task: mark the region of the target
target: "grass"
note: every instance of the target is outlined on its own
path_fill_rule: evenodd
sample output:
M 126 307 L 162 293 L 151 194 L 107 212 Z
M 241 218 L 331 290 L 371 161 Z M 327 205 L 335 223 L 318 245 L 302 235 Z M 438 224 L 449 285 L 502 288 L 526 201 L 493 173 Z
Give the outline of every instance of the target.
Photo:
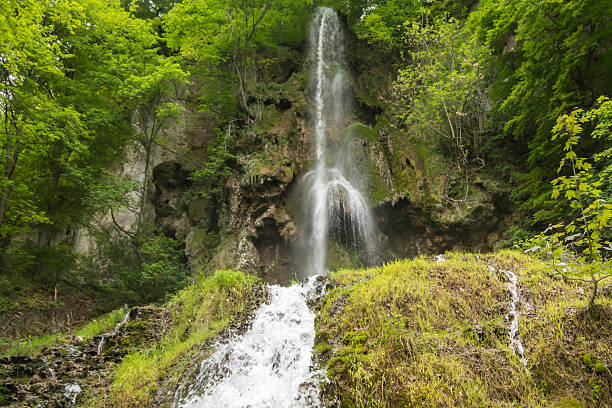
M 69 334 L 62 333 L 50 335 L 31 337 L 26 339 L 14 340 L 6 339 L 4 342 L 4 352 L 0 355 L 1 357 L 20 356 L 26 356 L 35 357 L 39 355 L 43 347 L 50 347 L 68 341 L 71 336 L 80 337 L 85 341 L 91 339 L 97 335 L 111 331 L 114 326 L 124 318 L 126 311 L 122 309 L 119 309 L 108 313 Z
M 22 356 L 27 356 L 34 357 L 40 354 L 42 347 L 49 347 L 59 343 L 66 338 L 64 334 L 55 334 L 53 335 L 49 335 L 33 337 L 28 337 L 27 339 L 15 340 L 10 340 L 6 341 L 6 350 L 2 353 L 1 357 Z
M 162 379 L 174 373 L 178 377 L 180 370 L 176 369 L 195 347 L 221 333 L 241 313 L 245 312 L 246 307 L 254 295 L 256 286 L 262 285 L 258 278 L 235 271 L 218 271 L 213 275 L 202 278 L 177 294 L 166 306 L 172 311 L 172 328 L 160 343 L 149 349 L 130 354 L 123 359 L 116 372 L 107 397 L 99 395 L 93 396 L 86 406 L 93 407 L 113 407 L 122 408 L 147 406 L 151 404 Z
M 127 312 L 125 309 L 118 309 L 104 315 L 98 319 L 95 319 L 83 327 L 77 330 L 74 334 L 74 336 L 80 337 L 84 340 L 89 340 L 100 334 L 112 331 L 117 324 L 123 320 Z
M 445 254 L 447 261 L 440 263 L 422 258 L 391 263 L 382 267 L 363 270 L 341 270 L 330 274 L 330 280 L 337 286 L 328 293 L 316 321 L 316 351 L 327 367 L 333 390 L 344 407 L 521 407 L 595 406 L 598 401 L 604 405 L 612 403 L 612 398 L 605 386 L 610 380 L 610 373 L 604 370 L 612 359 L 611 301 L 604 299 L 599 300 L 598 314 L 592 315 L 585 311 L 585 289 L 548 277 L 546 265 L 517 252 L 503 251 L 497 254 L 477 255 L 454 253 Z M 519 323 L 528 362 L 528 371 L 509 347 L 507 313 L 510 298 L 501 269 L 511 269 L 518 275 L 522 298 L 530 304 L 530 311 L 523 303 Z M 493 265 L 498 271 L 491 270 L 488 265 Z

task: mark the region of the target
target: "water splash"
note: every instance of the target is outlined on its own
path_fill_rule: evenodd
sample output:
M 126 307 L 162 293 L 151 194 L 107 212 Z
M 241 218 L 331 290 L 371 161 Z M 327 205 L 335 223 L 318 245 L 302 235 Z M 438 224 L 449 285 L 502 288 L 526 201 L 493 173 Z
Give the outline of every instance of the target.
M 76 401 L 78 396 L 82 391 L 81 387 L 77 384 L 66 384 L 64 390 L 64 397 L 68 402 L 70 407 L 74 407 L 76 405 Z
M 315 295 L 317 287 L 314 276 L 301 285 L 288 287 L 270 286 L 270 302 L 264 305 L 257 311 L 251 327 L 244 335 L 235 337 L 225 344 L 218 345 L 215 352 L 206 360 L 202 362 L 195 380 L 184 389 L 180 389 L 175 397 L 175 406 L 188 408 L 209 407 L 224 407 L 229 408 L 248 407 L 253 408 L 276 407 L 290 408 L 295 407 L 322 407 L 319 397 L 319 381 L 323 374 L 312 366 L 312 350 L 314 343 L 314 314 L 309 308 L 307 303 L 310 297 Z
M 374 225 L 367 201 L 354 182 L 347 177 L 343 164 L 347 161 L 347 149 L 329 150 L 331 140 L 340 138 L 349 118 L 352 105 L 351 87 L 346 75 L 347 67 L 344 56 L 344 40 L 342 26 L 336 12 L 329 8 L 321 7 L 317 11 L 311 30 L 311 47 L 313 54 L 314 109 L 313 113 L 316 154 L 315 168 L 305 175 L 304 182 L 306 186 L 305 205 L 310 222 L 308 243 L 309 263 L 307 271 L 310 275 L 323 275 L 325 270 L 328 235 L 332 231 L 348 240 L 353 247 L 357 249 L 366 263 L 372 263 L 376 256 Z M 327 161 L 334 161 L 334 165 L 329 166 Z M 332 153 L 336 156 L 335 161 L 331 158 Z

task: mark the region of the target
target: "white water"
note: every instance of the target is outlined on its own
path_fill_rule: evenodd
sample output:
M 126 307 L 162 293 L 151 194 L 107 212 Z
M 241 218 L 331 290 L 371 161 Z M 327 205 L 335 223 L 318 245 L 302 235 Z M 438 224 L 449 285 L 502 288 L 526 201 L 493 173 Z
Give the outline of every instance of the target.
M 344 59 L 344 41 L 341 24 L 337 15 L 332 9 L 320 7 L 311 27 L 311 47 L 314 59 L 313 75 L 314 85 L 314 125 L 316 148 L 316 160 L 314 169 L 305 175 L 304 180 L 306 187 L 305 203 L 310 221 L 309 254 L 309 265 L 306 271 L 311 275 L 322 275 L 325 271 L 327 244 L 330 228 L 351 240 L 354 247 L 358 249 L 366 262 L 371 262 L 376 254 L 374 234 L 374 225 L 367 201 L 361 192 L 348 178 L 344 171 L 342 164 L 346 158 L 343 151 L 328 151 L 330 137 L 338 138 L 347 122 L 352 104 L 350 93 L 350 85 L 346 75 L 346 63 Z M 327 163 L 330 152 L 336 155 L 335 165 L 330 167 Z
M 270 302 L 264 305 L 257 311 L 251 327 L 244 335 L 233 338 L 227 343 L 218 345 L 214 354 L 202 363 L 195 380 L 184 390 L 179 390 L 176 397 L 176 406 L 194 408 L 202 407 L 235 408 L 243 407 L 256 408 L 267 408 L 320 407 L 318 384 L 322 373 L 312 368 L 312 350 L 314 343 L 314 314 L 307 306 L 308 297 L 315 293 L 315 277 L 300 285 L 288 287 L 270 286 Z
M 508 320 L 510 321 L 509 340 L 509 346 L 519 357 L 524 366 L 527 367 L 527 362 L 519 331 L 519 314 L 518 306 L 520 302 L 520 299 L 518 291 L 518 278 L 516 274 L 507 270 L 502 271 L 509 280 L 506 285 L 511 295 L 511 301 L 508 316 Z M 497 271 L 493 266 L 489 265 L 489 269 L 493 272 Z M 527 303 L 525 307 L 529 307 Z
M 100 341 L 97 348 L 97 354 L 99 355 L 102 353 L 105 342 L 108 337 L 112 337 L 116 335 L 117 334 L 119 329 L 129 321 L 130 315 L 131 310 L 128 310 L 122 321 L 116 324 L 112 332 L 101 335 Z
M 525 356 L 524 348 L 522 344 L 518 328 L 519 315 L 518 306 L 519 301 L 518 288 L 518 278 L 512 271 L 503 271 L 510 281 L 506 285 L 511 293 L 512 299 L 509 314 L 511 320 L 509 336 L 510 340 L 510 348 L 520 356 L 520 360 L 525 367 L 527 363 Z
M 76 400 L 78 396 L 82 391 L 81 387 L 77 384 L 67 384 L 64 389 L 64 394 L 63 394 L 66 400 L 69 401 L 69 406 L 73 408 L 76 404 Z
M 242 335 L 232 337 L 228 342 L 217 345 L 214 353 L 201 363 L 195 378 L 179 387 L 175 395 L 174 406 L 184 408 L 292 408 L 321 407 L 325 405 L 320 399 L 320 383 L 324 377 L 324 372 L 317 370 L 312 360 L 314 341 L 314 313 L 308 308 L 308 299 L 316 293 L 315 277 L 325 273 L 328 235 L 334 234 L 357 250 L 366 262 L 375 259 L 374 225 L 367 201 L 343 164 L 352 161 L 347 143 L 338 143 L 350 119 L 352 99 L 344 55 L 344 41 L 341 24 L 336 13 L 328 8 L 318 8 L 311 29 L 311 45 L 313 60 L 311 75 L 314 92 L 313 112 L 316 155 L 315 167 L 304 176 L 305 194 L 304 207 L 308 217 L 306 259 L 303 272 L 309 279 L 302 284 L 286 288 L 277 286 L 270 286 L 270 302 L 260 307 L 255 316 L 250 329 Z M 330 148 L 341 144 L 341 149 Z

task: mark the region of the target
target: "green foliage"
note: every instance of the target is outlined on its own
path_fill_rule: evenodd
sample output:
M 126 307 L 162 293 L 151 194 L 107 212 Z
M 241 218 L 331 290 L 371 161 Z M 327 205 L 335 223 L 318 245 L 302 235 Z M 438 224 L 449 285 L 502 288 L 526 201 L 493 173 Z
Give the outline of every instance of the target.
M 406 127 L 415 127 L 432 138 L 463 168 L 481 157 L 481 150 L 484 140 L 482 119 L 484 114 L 486 99 L 484 80 L 484 70 L 480 63 L 485 52 L 484 48 L 473 40 L 471 32 L 458 21 L 453 19 L 448 20 L 436 19 L 432 25 L 423 26 L 417 23 L 406 23 L 406 43 L 409 47 L 407 64 L 400 72 L 394 88 L 395 97 L 394 112 L 398 120 Z
M 607 166 L 600 171 L 596 170 L 590 160 L 577 156 L 576 149 L 584 133 L 584 128 L 590 126 L 593 139 L 603 139 L 608 142 L 612 140 L 612 101 L 604 97 L 598 99 L 599 106 L 587 112 L 577 109 L 558 118 L 557 123 L 553 128 L 552 141 L 564 140 L 563 150 L 565 154 L 560 163 L 557 172 L 562 172 L 565 167 L 569 167 L 569 175 L 558 177 L 551 182 L 553 186 L 552 199 L 566 201 L 574 216 L 571 221 L 554 225 L 533 239 L 522 244 L 533 252 L 542 252 L 552 258 L 554 264 L 559 262 L 567 250 L 576 255 L 564 272 L 575 276 L 590 276 L 593 286 L 593 291 L 589 304 L 591 308 L 597 294 L 597 283 L 611 276 L 610 254 L 612 254 L 612 243 L 608 239 L 612 222 L 612 201 L 610 196 L 604 195 L 602 186 L 610 184 L 610 162 L 612 150 L 608 148 L 602 152 L 594 154 L 593 162 L 607 161 Z
M 256 52 L 265 48 L 283 52 L 283 46 L 299 44 L 305 35 L 311 0 L 253 0 L 249 1 L 227 0 L 210 1 L 206 0 L 184 0 L 173 8 L 165 21 L 166 38 L 170 47 L 178 52 L 183 59 L 197 63 L 195 68 L 199 78 L 212 85 L 203 90 L 201 97 L 201 107 L 221 113 L 232 112 L 226 105 L 235 104 L 231 96 L 237 96 L 240 108 L 250 117 L 255 117 L 249 106 L 248 96 L 251 86 L 251 77 L 256 76 L 258 65 L 266 63 L 267 58 L 260 57 Z M 221 106 L 214 106 L 221 102 Z
M 502 247 L 507 249 L 514 248 L 519 242 L 523 242 L 533 237 L 533 233 L 527 231 L 520 227 L 516 226 L 512 226 L 508 229 L 507 234 L 511 237 L 504 241 Z
M 3 357 L 18 356 L 29 356 L 34 357 L 40 354 L 42 347 L 49 347 L 59 343 L 64 337 L 60 334 L 53 334 L 55 335 L 50 335 L 34 337 L 29 337 L 24 340 L 20 340 L 16 342 L 10 342 L 7 349 L 2 354 Z
M 370 43 L 382 47 L 387 51 L 395 51 L 402 43 L 403 26 L 407 22 L 419 19 L 422 13 L 419 0 L 415 0 L 331 0 L 322 2 L 347 15 L 349 23 L 359 38 L 364 39 Z
M 66 276 L 66 270 L 74 265 L 75 255 L 61 237 L 77 224 L 87 225 L 95 211 L 106 211 L 117 196 L 109 193 L 113 186 L 103 186 L 108 168 L 117 160 L 122 158 L 125 145 L 132 133 L 130 118 L 137 107 L 153 107 L 152 133 L 164 125 L 167 118 L 176 115 L 176 110 L 165 102 L 157 106 L 153 103 L 162 82 L 167 83 L 181 76 L 178 66 L 167 61 L 158 54 L 158 40 L 151 23 L 135 18 L 119 6 L 119 2 L 101 0 L 40 2 L 25 0 L 5 0 L 0 3 L 2 10 L 0 22 L 6 29 L 0 40 L 0 148 L 0 253 L 3 273 L 18 270 L 53 281 Z M 104 192 L 105 208 L 96 200 Z M 13 268 L 21 259 L 28 259 L 21 267 Z
M 187 283 L 189 276 L 189 271 L 185 263 L 184 254 L 181 243 L 162 234 L 156 234 L 146 229 L 134 237 L 126 236 L 112 236 L 105 241 L 100 238 L 98 252 L 96 256 L 97 261 L 88 267 L 97 270 L 97 276 L 90 277 L 91 284 L 104 292 L 113 299 L 114 304 L 128 303 L 133 304 L 149 303 L 163 300 L 182 288 Z
M 225 184 L 232 171 L 229 163 L 237 157 L 232 153 L 235 143 L 235 141 L 230 126 L 224 131 L 216 129 L 216 141 L 208 144 L 208 158 L 201 168 L 195 171 L 191 177 L 195 184 L 199 195 L 203 198 L 207 199 L 223 197 Z
M 608 0 L 585 1 L 581 0 L 560 1 L 556 0 L 482 0 L 477 10 L 469 16 L 469 23 L 477 37 L 491 53 L 484 61 L 490 67 L 492 110 L 489 117 L 503 135 L 499 142 L 510 146 L 515 155 L 526 161 L 525 171 L 517 177 L 521 185 L 515 195 L 522 201 L 521 208 L 536 213 L 535 222 L 549 221 L 566 214 L 566 209 L 550 198 L 551 186 L 547 181 L 554 177 L 554 168 L 563 156 L 562 146 L 549 139 L 549 134 L 558 116 L 576 107 L 590 108 L 600 95 L 612 89 L 612 79 L 608 73 L 612 67 L 612 26 L 609 21 L 612 5 Z M 599 147 L 591 141 L 582 139 L 579 148 L 589 155 Z

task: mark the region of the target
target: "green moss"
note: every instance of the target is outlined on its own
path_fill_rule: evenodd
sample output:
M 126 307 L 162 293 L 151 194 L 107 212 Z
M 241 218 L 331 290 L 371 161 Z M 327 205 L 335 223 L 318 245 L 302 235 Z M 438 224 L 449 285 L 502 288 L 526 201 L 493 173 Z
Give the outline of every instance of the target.
M 195 347 L 225 330 L 236 316 L 244 311 L 247 304 L 253 296 L 255 287 L 261 284 L 258 278 L 235 271 L 218 271 L 213 275 L 201 278 L 179 293 L 166 306 L 172 313 L 172 329 L 159 343 L 148 349 L 129 354 L 118 367 L 110 389 L 109 406 L 123 408 L 149 406 L 157 390 L 160 379 L 167 375 L 174 366 Z M 97 397 L 93 396 L 87 406 L 96 406 Z
M 593 358 L 591 355 L 587 354 L 583 354 L 581 357 L 583 364 L 587 366 L 589 368 L 593 368 L 594 365 Z
M 320 343 L 315 346 L 313 350 L 316 355 L 323 359 L 328 359 L 331 357 L 332 349 L 331 345 L 324 343 Z
M 578 401 L 574 399 L 562 399 L 564 400 L 557 401 L 558 405 L 559 408 L 583 408 L 586 406 L 585 405 Z
M 245 181 L 250 185 L 257 185 L 265 182 L 274 180 L 286 184 L 290 183 L 294 179 L 296 169 L 295 162 L 285 157 L 276 145 L 268 144 L 262 153 L 253 157 L 245 163 L 244 167 Z
M 328 246 L 326 254 L 326 260 L 329 270 L 336 270 L 342 268 L 359 266 L 360 262 L 356 253 L 338 245 L 334 243 L 334 244 Z
M 478 255 L 447 252 L 445 262 L 440 263 L 424 258 L 390 263 L 382 267 L 358 270 L 338 270 L 329 276 L 335 288 L 327 293 L 315 323 L 321 343 L 320 356 L 327 365 L 334 392 L 343 403 L 360 407 L 397 407 L 505 406 L 558 407 L 561 401 L 590 401 L 608 398 L 597 378 L 591 382 L 592 373 L 605 368 L 602 356 L 612 355 L 609 339 L 612 333 L 609 317 L 612 312 L 612 302 L 605 301 L 598 316 L 575 312 L 584 309 L 584 297 L 576 286 L 551 278 L 545 264 L 518 252 L 504 251 L 494 254 Z M 503 269 L 512 270 L 518 275 L 522 298 L 531 304 L 531 313 L 520 308 L 519 329 L 526 351 L 529 372 L 525 369 L 516 354 L 509 348 L 507 315 L 509 296 Z

